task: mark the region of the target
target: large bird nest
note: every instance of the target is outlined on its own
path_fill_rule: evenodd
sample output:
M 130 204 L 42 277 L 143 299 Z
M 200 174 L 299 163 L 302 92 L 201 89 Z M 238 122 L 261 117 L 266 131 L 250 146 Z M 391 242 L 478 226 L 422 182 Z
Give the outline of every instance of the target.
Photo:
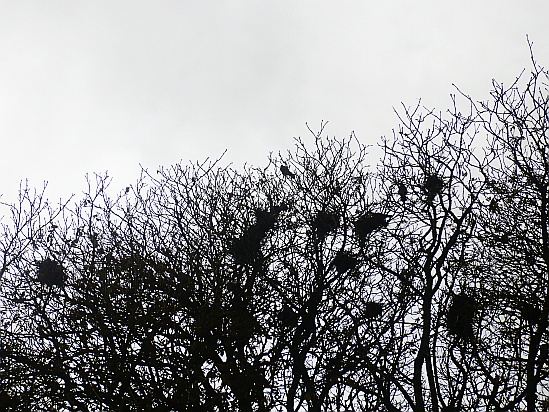
M 63 287 L 65 278 L 64 270 L 63 266 L 59 263 L 49 258 L 44 259 L 44 260 L 37 262 L 38 269 L 38 273 L 37 277 L 39 282 L 48 286 L 58 286 Z
M 357 219 L 354 223 L 355 228 L 355 232 L 357 236 L 360 240 L 365 240 L 369 234 L 377 230 L 382 228 L 387 227 L 390 216 L 386 214 L 382 213 L 372 212 L 368 212 Z
M 312 224 L 313 227 L 319 239 L 322 239 L 327 236 L 328 233 L 336 229 L 339 225 L 339 216 L 335 213 L 328 212 L 324 211 L 319 211 L 316 215 Z
M 448 309 L 446 319 L 446 325 L 450 334 L 467 341 L 472 339 L 474 335 L 473 327 L 478 309 L 478 303 L 475 298 L 463 293 L 452 296 L 452 301 Z

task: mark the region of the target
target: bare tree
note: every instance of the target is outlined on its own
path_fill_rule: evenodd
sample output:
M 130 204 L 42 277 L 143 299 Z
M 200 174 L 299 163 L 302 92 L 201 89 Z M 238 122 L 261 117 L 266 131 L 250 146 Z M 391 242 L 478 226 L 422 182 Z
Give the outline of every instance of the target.
M 422 109 L 419 103 L 415 108 L 404 107 L 399 116 L 402 123 L 392 139 L 383 141 L 384 155 L 380 170 L 378 194 L 381 201 L 392 213 L 387 239 L 383 247 L 387 252 L 384 259 L 378 263 L 399 316 L 393 319 L 393 325 L 385 341 L 380 341 L 380 349 L 385 356 L 371 365 L 371 373 L 377 375 L 379 394 L 385 393 L 384 402 L 386 410 L 472 410 L 479 406 L 466 394 L 473 383 L 470 370 L 471 347 L 481 334 L 476 327 L 478 306 L 482 294 L 481 285 L 473 278 L 466 278 L 462 275 L 468 265 L 462 257 L 469 247 L 475 224 L 474 214 L 479 204 L 478 199 L 484 184 L 479 168 L 484 167 L 490 160 L 476 156 L 475 146 L 478 129 L 474 121 L 475 115 L 472 111 L 464 116 L 455 107 L 444 114 Z
M 549 277 L 549 223 L 548 219 L 549 203 L 549 116 L 548 71 L 537 64 L 532 53 L 532 70 L 527 80 L 522 73 L 509 87 L 494 81 L 490 101 L 475 103 L 479 125 L 489 138 L 485 150 L 487 156 L 494 157 L 495 161 L 481 170 L 488 184 L 483 197 L 484 207 L 479 210 L 478 240 L 475 249 L 475 258 L 484 284 L 494 295 L 487 311 L 486 328 L 489 332 L 484 337 L 484 354 L 479 362 L 489 388 L 492 405 L 499 410 L 516 410 L 519 405 L 529 411 L 540 410 L 549 406 L 548 391 L 548 369 L 547 365 L 549 297 L 548 287 Z
M 368 169 L 367 149 L 353 134 L 341 140 L 324 136 L 325 122 L 306 139 L 296 138 L 294 151 L 270 156 L 266 167 L 245 166 L 241 172 L 222 164 L 222 159 L 143 172 L 137 183 L 111 196 L 107 174 L 92 177 L 82 198 L 50 206 L 42 193 L 22 188 L 18 204 L 6 205 L 0 240 L 0 407 L 8 410 L 111 411 L 146 410 L 173 411 L 286 411 L 379 410 L 383 411 L 538 410 L 547 407 L 549 283 L 548 189 L 549 181 L 547 72 L 533 61 L 534 70 L 522 90 L 520 79 L 509 87 L 494 83 L 491 101 L 479 103 L 462 94 L 468 110 L 461 112 L 456 97 L 447 113 L 405 106 L 397 114 L 401 123 L 390 139 L 382 139 L 383 157 L 375 170 Z

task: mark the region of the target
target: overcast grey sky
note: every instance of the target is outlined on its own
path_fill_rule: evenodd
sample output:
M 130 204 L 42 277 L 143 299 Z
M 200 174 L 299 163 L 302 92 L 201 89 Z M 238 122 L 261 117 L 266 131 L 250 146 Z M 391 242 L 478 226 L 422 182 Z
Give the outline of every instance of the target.
M 32 186 L 41 186 L 44 180 L 49 181 L 48 195 L 52 200 L 85 190 L 85 173 L 109 171 L 115 189 L 136 181 L 140 164 L 152 170 L 178 162 L 216 157 L 228 148 L 225 163 L 264 165 L 269 152 L 286 151 L 292 144 L 292 136 L 308 136 L 305 121 L 316 129 L 322 120 L 329 120 L 328 135 L 347 136 L 352 130 L 363 143 L 374 144 L 398 125 L 392 108 L 403 102 L 413 106 L 419 97 L 425 105 L 444 109 L 449 106 L 453 83 L 478 99 L 487 99 L 492 77 L 509 84 L 530 63 L 526 35 L 533 41 L 538 62 L 549 67 L 549 2 L 545 0 L 381 1 L 195 0 L 86 0 L 44 1 L 0 0 L 0 192 L 4 201 L 15 199 L 20 180 L 28 178 Z

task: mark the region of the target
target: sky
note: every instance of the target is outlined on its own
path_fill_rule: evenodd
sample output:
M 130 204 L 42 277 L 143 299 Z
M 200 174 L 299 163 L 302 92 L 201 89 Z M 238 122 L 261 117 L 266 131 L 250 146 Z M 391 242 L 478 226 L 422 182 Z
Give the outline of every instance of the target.
M 54 202 L 87 189 L 85 174 L 109 172 L 114 192 L 138 180 L 141 166 L 153 171 L 179 162 L 187 163 L 218 157 L 226 150 L 223 164 L 264 166 L 270 153 L 284 152 L 293 147 L 293 138 L 299 136 L 312 142 L 306 124 L 317 130 L 322 120 L 329 122 L 324 134 L 343 138 L 354 132 L 361 143 L 375 145 L 399 126 L 393 108 L 416 105 L 419 98 L 425 106 L 444 110 L 451 105 L 450 94 L 457 92 L 452 84 L 478 100 L 487 100 L 493 78 L 509 85 L 524 68 L 529 68 L 530 56 L 526 36 L 533 42 L 537 62 L 549 67 L 549 2 L 545 0 L 467 0 L 448 2 L 429 0 L 401 1 L 237 0 L 49 0 L 0 0 L 0 195 L 0 201 L 14 202 L 21 182 L 28 179 L 30 186 L 41 188 L 48 181 L 47 197 Z

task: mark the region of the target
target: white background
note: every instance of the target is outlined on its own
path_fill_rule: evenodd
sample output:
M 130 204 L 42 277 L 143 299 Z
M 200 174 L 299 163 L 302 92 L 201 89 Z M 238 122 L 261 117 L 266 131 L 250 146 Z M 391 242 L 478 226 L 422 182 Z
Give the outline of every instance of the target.
M 392 107 L 415 105 L 419 97 L 424 105 L 444 110 L 451 104 L 449 95 L 455 92 L 452 82 L 477 99 L 487 100 L 492 78 L 509 85 L 523 68 L 531 69 L 526 35 L 534 42 L 534 52 L 539 64 L 549 66 L 549 2 L 545 0 L 384 1 L 212 0 L 126 0 L 0 1 L 0 193 L 3 201 L 14 201 L 21 180 L 28 179 L 31 186 L 40 187 L 48 180 L 47 195 L 54 201 L 85 190 L 85 174 L 108 171 L 116 191 L 137 180 L 141 165 L 152 170 L 161 165 L 215 158 L 228 148 L 224 163 L 264 165 L 269 152 L 285 151 L 293 145 L 292 137 L 309 135 L 305 123 L 317 129 L 321 120 L 329 120 L 328 135 L 347 136 L 354 130 L 362 143 L 376 145 L 381 135 L 390 136 L 398 123 Z

